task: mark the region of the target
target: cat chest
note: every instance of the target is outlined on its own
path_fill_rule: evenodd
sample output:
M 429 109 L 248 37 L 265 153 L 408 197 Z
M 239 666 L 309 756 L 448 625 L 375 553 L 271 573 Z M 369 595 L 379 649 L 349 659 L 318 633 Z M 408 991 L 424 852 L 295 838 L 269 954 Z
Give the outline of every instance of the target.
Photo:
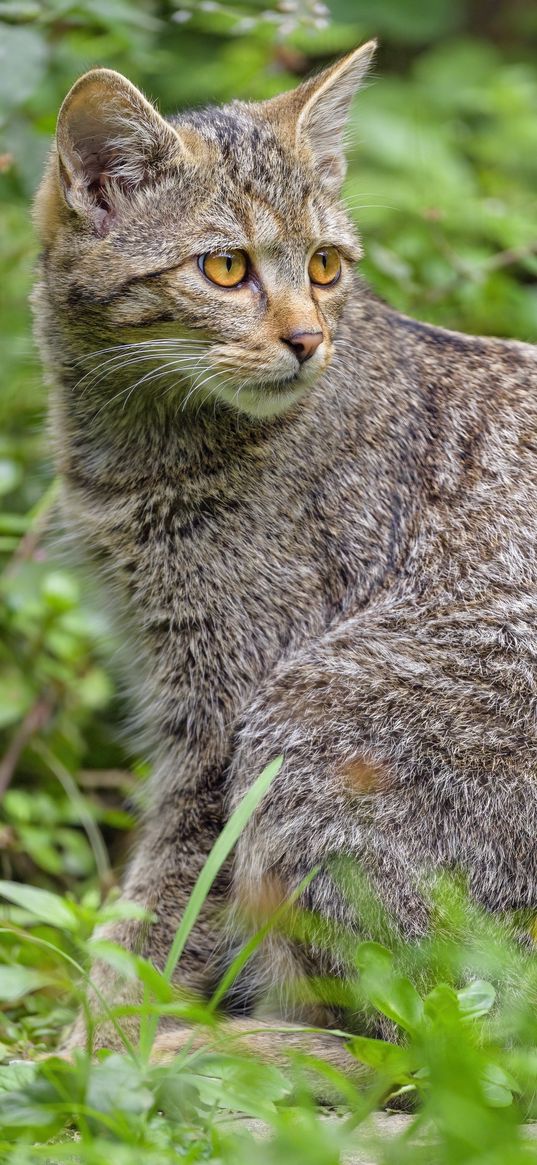
M 325 599 L 322 576 L 311 536 L 276 511 L 228 498 L 204 502 L 188 509 L 179 503 L 139 515 L 131 530 L 134 569 L 129 574 L 129 593 L 145 632 L 159 658 L 159 669 L 165 668 L 185 690 L 211 689 L 217 676 L 229 691 L 259 676 L 294 641 L 321 628 Z

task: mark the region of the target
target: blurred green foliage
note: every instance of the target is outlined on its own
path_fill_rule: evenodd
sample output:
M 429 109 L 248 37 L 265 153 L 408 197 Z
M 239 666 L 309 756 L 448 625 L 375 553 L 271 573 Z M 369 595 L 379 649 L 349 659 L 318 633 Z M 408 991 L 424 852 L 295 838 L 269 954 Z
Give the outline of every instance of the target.
M 57 556 L 46 526 L 53 525 L 54 493 L 44 425 L 45 391 L 32 342 L 28 298 L 36 251 L 29 206 L 43 166 L 61 100 L 78 74 L 97 64 L 119 68 L 169 112 L 188 104 L 271 96 L 374 33 L 382 37 L 377 71 L 353 109 L 349 172 L 344 194 L 365 240 L 364 271 L 376 289 L 403 310 L 452 327 L 537 339 L 537 67 L 537 10 L 530 0 L 490 4 L 483 0 L 333 0 L 329 7 L 311 0 L 238 0 L 232 4 L 199 0 L 0 0 L 0 220 L 2 335 L 0 406 L 0 790 L 5 792 L 0 813 L 3 874 L 62 889 L 110 881 L 108 846 L 130 819 L 123 807 L 134 764 L 117 737 L 122 712 L 108 663 L 115 646 L 104 613 L 81 599 L 78 577 Z

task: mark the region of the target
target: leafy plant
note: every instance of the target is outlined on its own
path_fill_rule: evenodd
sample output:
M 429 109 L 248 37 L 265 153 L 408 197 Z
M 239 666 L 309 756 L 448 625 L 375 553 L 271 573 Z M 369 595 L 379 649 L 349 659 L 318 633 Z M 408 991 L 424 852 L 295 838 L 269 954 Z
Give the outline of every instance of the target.
M 344 982 L 331 985 L 353 1011 L 366 1008 L 392 1025 L 394 1041 L 355 1035 L 346 1038 L 348 1050 L 369 1074 L 360 1088 L 305 1052 L 290 1053 L 287 1064 L 275 1067 L 233 1050 L 213 1008 L 170 989 L 172 962 L 163 973 L 110 944 L 96 944 L 89 937 L 93 924 L 134 910 L 125 903 L 94 909 L 44 891 L 3 882 L 0 891 L 22 913 L 30 931 L 22 933 L 20 913 L 6 926 L 19 943 L 12 953 L 22 961 L 9 965 L 0 983 L 9 1000 L 8 1039 L 20 1024 L 20 994 L 24 991 L 44 998 L 61 983 L 85 999 L 89 981 L 82 966 L 96 949 L 144 985 L 140 1042 L 122 1054 L 101 1052 L 94 1062 L 80 1050 L 68 1061 L 51 1056 L 39 1062 L 15 1061 L 0 1070 L 0 1156 L 18 1161 L 63 1160 L 74 1153 L 77 1161 L 98 1162 L 113 1150 L 126 1162 L 172 1159 L 178 1153 L 190 1160 L 246 1162 L 253 1150 L 262 1161 L 336 1163 L 341 1153 L 365 1144 L 375 1162 L 438 1161 L 482 1165 L 537 1161 L 537 1147 L 528 1142 L 521 1121 L 532 1113 L 537 1070 L 535 1000 L 537 969 L 527 951 L 507 937 L 505 925 L 480 915 L 455 886 L 438 886 L 435 918 L 454 917 L 451 932 L 443 923 L 411 951 L 342 935 L 357 971 Z M 278 769 L 279 761 L 267 769 L 235 814 L 202 873 L 178 933 L 174 956 L 182 947 L 211 882 L 231 845 Z M 150 1064 L 149 1054 L 157 1016 L 174 1016 L 210 1033 L 210 1049 L 187 1043 L 172 1064 Z M 402 1132 L 385 1142 L 373 1139 L 367 1117 L 380 1104 L 414 1109 Z M 345 1105 L 329 1134 L 313 1102 L 311 1081 L 324 1080 Z M 245 1116 L 261 1119 L 272 1135 L 268 1144 L 257 1144 L 236 1120 Z M 49 970 L 31 971 L 26 962 L 26 951 L 48 951 Z M 270 923 L 292 933 L 298 915 L 295 907 L 291 915 L 274 917 Z M 490 980 L 478 980 L 473 968 L 476 962 L 490 972 Z M 110 1010 L 121 1025 L 121 1005 Z M 323 998 L 329 997 L 331 983 L 323 983 Z

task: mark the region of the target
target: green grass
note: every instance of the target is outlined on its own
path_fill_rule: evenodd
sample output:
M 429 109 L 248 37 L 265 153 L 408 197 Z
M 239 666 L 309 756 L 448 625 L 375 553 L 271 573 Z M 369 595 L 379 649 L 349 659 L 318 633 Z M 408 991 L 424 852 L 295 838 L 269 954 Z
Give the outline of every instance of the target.
M 18 1162 L 74 1160 L 89 1165 L 111 1159 L 129 1164 L 177 1160 L 246 1163 L 254 1155 L 259 1162 L 338 1164 L 343 1152 L 372 1137 L 367 1118 L 380 1106 L 411 1108 L 409 1127 L 396 1137 L 370 1146 L 371 1161 L 404 1163 L 440 1161 L 450 1165 L 516 1165 L 537 1160 L 537 1148 L 524 1137 L 520 1125 L 534 1114 L 537 1077 L 537 964 L 524 943 L 508 938 L 506 924 L 480 914 L 454 882 L 438 883 L 431 896 L 432 924 L 430 936 L 412 948 L 393 939 L 390 947 L 331 930 L 324 940 L 345 950 L 349 972 L 345 981 L 310 985 L 326 999 L 343 1000 L 351 1013 L 386 1016 L 393 1024 L 394 1042 L 348 1034 L 347 1049 L 369 1073 L 360 1089 L 321 1061 L 296 1050 L 280 1068 L 232 1051 L 216 998 L 198 1002 L 171 985 L 173 973 L 216 874 L 282 763 L 278 759 L 256 781 L 216 843 L 187 905 L 164 972 L 108 943 L 91 942 L 92 927 L 112 918 L 140 914 L 140 908 L 116 901 L 100 907 L 18 883 L 0 882 L 0 893 L 5 900 L 0 995 L 4 999 L 6 1065 L 0 1069 L 0 1160 Z M 87 1004 L 90 959 L 96 952 L 118 971 L 140 981 L 143 1003 L 127 1008 L 109 1001 L 105 1009 L 119 1029 L 125 1012 L 139 1014 L 141 1035 L 135 1047 L 126 1038 L 124 1054 L 102 1050 L 94 1059 L 78 1050 L 70 1062 L 54 1056 L 53 1047 L 62 1025 L 76 1009 Z M 210 1048 L 187 1045 L 171 1064 L 151 1064 L 150 1049 L 160 1014 L 210 1033 Z M 314 928 L 317 940 L 323 932 L 318 920 L 295 908 L 286 914 L 279 909 L 268 924 L 298 938 Z M 320 1087 L 339 1106 L 337 1124 L 328 1128 L 314 1100 Z M 271 1135 L 259 1144 L 238 1118 L 262 1119 Z M 267 927 L 247 943 L 234 968 L 237 972 L 262 941 Z M 378 916 L 355 877 L 361 918 Z

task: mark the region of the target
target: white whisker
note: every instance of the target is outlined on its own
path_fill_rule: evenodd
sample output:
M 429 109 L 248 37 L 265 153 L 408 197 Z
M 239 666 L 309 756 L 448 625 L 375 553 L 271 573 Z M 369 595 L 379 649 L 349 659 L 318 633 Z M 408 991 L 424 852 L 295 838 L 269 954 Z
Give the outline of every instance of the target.
M 135 365 L 156 359 L 155 355 L 136 356 L 126 359 L 117 356 L 113 362 L 107 362 L 99 366 L 80 380 L 74 387 L 73 391 L 80 386 L 87 377 L 91 375 L 93 379 L 90 379 L 83 389 L 83 393 L 88 392 L 91 388 L 95 389 L 104 380 L 108 374 L 116 374 L 124 371 Z M 203 354 L 185 353 L 178 354 L 171 350 L 167 352 L 162 352 L 158 356 L 171 356 L 175 361 L 190 365 L 197 363 Z M 104 370 L 109 363 L 114 365 L 108 368 L 108 373 Z
M 89 378 L 89 382 L 86 388 L 90 386 L 93 378 L 102 370 L 106 368 L 121 367 L 126 367 L 132 364 L 159 358 L 160 356 L 173 355 L 177 354 L 177 358 L 188 359 L 196 354 L 192 349 L 186 353 L 182 352 L 176 353 L 176 347 L 173 345 L 168 345 L 157 353 L 152 351 L 140 353 L 136 355 L 129 354 L 128 359 L 124 359 L 125 353 L 124 349 L 119 352 L 116 356 L 111 357 L 94 368 L 89 370 L 75 385 L 73 391 L 81 385 Z M 139 348 L 142 345 L 133 345 L 125 347 Z
M 146 347 L 155 347 L 163 345 L 174 345 L 187 344 L 197 346 L 210 346 L 214 341 L 201 339 L 194 339 L 187 337 L 175 337 L 171 336 L 166 338 L 144 340 L 142 341 L 125 341 L 121 343 L 87 353 L 80 357 L 75 363 L 79 363 L 97 356 L 106 354 L 110 352 L 121 351 L 134 348 L 138 349 Z
M 190 398 L 197 392 L 202 390 L 209 382 L 222 375 L 221 370 L 215 370 L 200 381 L 199 379 L 196 379 L 184 400 L 182 403 L 181 409 L 183 412 Z
M 150 371 L 143 376 L 132 386 L 132 390 L 151 380 L 159 377 L 162 375 L 168 375 L 173 372 L 181 370 L 177 367 L 180 362 L 176 356 L 174 359 Z M 189 360 L 187 372 L 195 361 Z
M 121 408 L 124 410 L 128 401 L 137 388 L 142 384 L 152 379 L 157 379 L 163 376 L 168 376 L 179 370 L 177 367 L 180 359 L 176 356 L 173 360 L 152 370 L 133 383 L 128 385 L 109 399 L 107 399 L 95 415 L 94 420 L 107 408 L 116 400 L 120 399 L 124 395 L 126 398 Z M 192 364 L 196 362 L 188 359 L 188 369 L 192 369 Z M 127 363 L 126 367 L 130 367 Z

